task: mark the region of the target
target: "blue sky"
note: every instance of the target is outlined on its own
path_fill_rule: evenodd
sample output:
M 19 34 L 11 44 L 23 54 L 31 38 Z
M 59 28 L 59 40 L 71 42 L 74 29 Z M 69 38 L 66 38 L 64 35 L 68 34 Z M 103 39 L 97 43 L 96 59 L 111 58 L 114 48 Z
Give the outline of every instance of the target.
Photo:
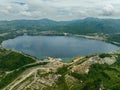
M 38 19 L 47 18 L 55 20 L 67 20 L 80 19 L 88 17 L 105 18 L 120 18 L 120 0 L 0 0 L 0 20 L 6 20 L 23 19 Z

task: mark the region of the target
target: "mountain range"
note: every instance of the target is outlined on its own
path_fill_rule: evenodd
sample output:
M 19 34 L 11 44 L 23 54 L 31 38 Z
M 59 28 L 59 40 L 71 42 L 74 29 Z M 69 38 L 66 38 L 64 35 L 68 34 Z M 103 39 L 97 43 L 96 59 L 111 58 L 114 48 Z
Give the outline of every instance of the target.
M 61 32 L 65 32 L 77 34 L 99 33 L 116 33 L 120 32 L 120 19 L 106 19 L 90 18 L 87 18 L 79 20 L 65 21 L 55 21 L 47 19 L 35 20 L 21 20 L 5 21 L 0 21 L 0 32 L 2 33 L 7 31 L 20 30 L 24 30 L 22 29 L 29 30 L 34 30 L 41 31 L 48 30 Z

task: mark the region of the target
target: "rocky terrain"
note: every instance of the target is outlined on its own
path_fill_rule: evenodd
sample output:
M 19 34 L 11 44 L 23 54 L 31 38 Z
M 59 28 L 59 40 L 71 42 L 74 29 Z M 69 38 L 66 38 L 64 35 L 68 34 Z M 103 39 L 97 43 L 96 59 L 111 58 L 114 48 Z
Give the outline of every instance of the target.
M 84 57 L 75 57 L 71 63 L 63 63 L 61 59 L 59 58 L 54 58 L 48 57 L 42 61 L 31 57 L 26 55 L 22 58 L 24 59 L 29 57 L 28 61 L 31 59 L 34 61 L 27 63 L 24 65 L 21 64 L 21 66 L 10 69 L 5 69 L 0 65 L 1 70 L 0 83 L 0 90 L 107 90 L 119 90 L 120 85 L 118 84 L 120 81 L 120 54 L 119 50 L 117 51 L 112 53 L 106 54 L 100 54 L 92 55 Z M 11 51 L 4 49 L 4 55 L 3 55 L 2 48 L 0 49 L 1 53 L 0 52 L 1 56 L 0 61 L 2 61 L 2 55 L 7 57 L 8 53 L 14 52 L 15 54 L 18 53 L 22 56 L 25 54 L 20 54 L 19 52 Z M 10 59 L 10 55 L 7 59 L 9 60 Z M 14 64 L 14 62 L 10 62 L 13 64 Z

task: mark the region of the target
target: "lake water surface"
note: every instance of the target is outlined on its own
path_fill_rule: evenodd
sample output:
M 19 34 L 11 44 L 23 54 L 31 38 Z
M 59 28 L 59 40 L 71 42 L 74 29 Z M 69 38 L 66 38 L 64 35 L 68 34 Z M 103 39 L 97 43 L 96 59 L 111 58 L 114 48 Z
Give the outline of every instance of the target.
M 6 48 L 16 50 L 21 51 L 25 53 L 39 58 L 47 56 L 57 57 L 64 58 L 70 58 L 76 56 L 84 55 L 88 55 L 97 53 L 101 53 L 110 52 L 118 49 L 119 47 L 116 46 L 102 41 L 86 39 L 85 38 L 68 36 L 18 36 L 20 37 L 16 37 L 16 38 L 3 41 L 2 45 Z

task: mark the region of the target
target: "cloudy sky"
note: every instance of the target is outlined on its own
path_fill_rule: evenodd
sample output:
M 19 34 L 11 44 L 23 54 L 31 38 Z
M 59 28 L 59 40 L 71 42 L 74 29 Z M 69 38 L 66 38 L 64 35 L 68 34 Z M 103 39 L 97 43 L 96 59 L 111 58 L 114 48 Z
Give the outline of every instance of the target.
M 120 0 L 0 0 L 0 20 L 6 20 L 23 19 L 38 19 L 47 18 L 55 20 L 68 20 L 79 19 L 89 17 L 106 18 L 120 18 Z

